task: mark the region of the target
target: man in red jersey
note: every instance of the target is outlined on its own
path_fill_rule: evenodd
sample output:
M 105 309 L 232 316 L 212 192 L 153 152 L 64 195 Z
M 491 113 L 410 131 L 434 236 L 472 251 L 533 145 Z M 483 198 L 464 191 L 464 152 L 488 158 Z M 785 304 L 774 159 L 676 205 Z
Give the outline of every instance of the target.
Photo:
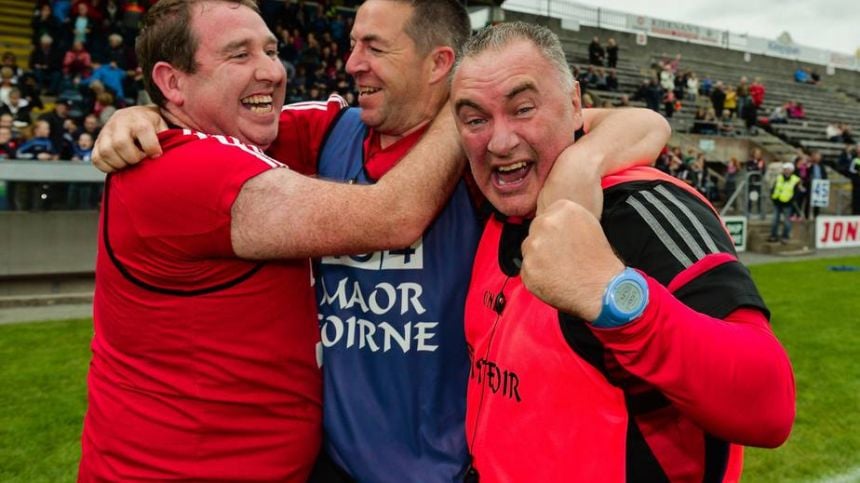
M 694 191 L 651 168 L 631 168 L 603 178 L 604 206 L 600 220 L 575 202 L 558 201 L 538 211 L 540 191 L 559 153 L 571 143 L 569 135 L 583 124 L 579 89 L 567 68 L 559 39 L 544 27 L 516 22 L 482 30 L 467 43 L 453 78 L 451 101 L 476 183 L 499 213 L 487 223 L 476 257 L 466 307 L 466 335 L 472 361 L 467 400 L 467 439 L 473 459 L 472 480 L 498 481 L 737 481 L 740 471 L 741 445 L 776 447 L 788 437 L 794 415 L 794 382 L 788 358 L 769 327 L 767 310 L 745 268 L 737 261 L 732 242 L 709 203 Z
M 165 153 L 160 158 L 108 177 L 100 225 L 94 308 L 93 356 L 88 377 L 88 409 L 84 424 L 79 481 L 183 480 L 188 481 L 305 481 L 319 450 L 321 435 L 321 376 L 319 368 L 319 337 L 308 256 L 404 246 L 416 239 L 446 198 L 463 168 L 451 118 L 442 116 L 399 167 L 374 186 L 353 186 L 323 182 L 296 174 L 262 152 L 274 140 L 284 96 L 285 72 L 276 55 L 276 39 L 266 28 L 251 0 L 161 0 L 148 13 L 137 44 L 147 89 L 171 128 L 158 134 Z M 416 162 L 433 156 L 437 163 Z
M 333 472 L 361 481 L 452 481 L 468 464 L 463 426 L 465 418 L 465 391 L 469 365 L 462 325 L 464 298 L 480 227 L 465 182 L 461 180 L 445 206 L 420 237 L 406 247 L 356 256 L 324 257 L 316 271 L 327 400 L 324 406 L 327 454 L 337 467 Z M 343 99 L 333 95 L 328 102 L 308 102 L 287 106 L 281 114 L 279 136 L 267 152 L 297 170 L 344 181 L 370 184 L 384 177 L 423 136 L 435 113 L 447 103 L 449 72 L 461 45 L 470 32 L 467 12 L 457 0 L 369 0 L 360 7 L 351 34 L 353 49 L 346 67 L 358 85 L 361 110 L 347 109 Z M 574 181 L 599 193 L 599 173 L 617 163 L 619 167 L 632 160 L 646 161 L 664 145 L 669 131 L 661 116 L 642 110 L 588 112 L 588 133 L 570 153 L 588 163 L 559 163 L 579 170 L 557 179 L 556 192 L 568 193 Z M 106 152 L 137 151 L 133 143 L 123 139 Z M 338 474 L 317 474 L 318 481 L 331 482 Z M 106 129 L 109 136 L 115 134 L 110 124 Z M 153 147 L 141 139 L 142 148 Z M 393 332 L 400 338 L 392 343 Z

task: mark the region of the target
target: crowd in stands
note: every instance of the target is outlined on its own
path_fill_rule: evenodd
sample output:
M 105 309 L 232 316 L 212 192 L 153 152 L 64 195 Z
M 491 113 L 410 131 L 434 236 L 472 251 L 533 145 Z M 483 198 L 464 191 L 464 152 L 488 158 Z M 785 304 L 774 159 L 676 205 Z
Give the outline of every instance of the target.
M 142 86 L 142 76 L 133 48 L 140 19 L 155 0 L 40 0 L 32 18 L 32 51 L 25 70 L 12 52 L 3 52 L 0 65 L 0 159 L 90 161 L 93 142 L 100 128 L 117 108 L 150 102 Z M 278 39 L 278 52 L 288 74 L 287 102 L 323 100 L 336 91 L 354 105 L 353 81 L 344 68 L 349 52 L 349 36 L 358 0 L 322 1 L 317 2 L 262 0 L 260 6 L 263 16 Z M 24 210 L 61 208 L 70 209 L 94 209 L 100 196 L 98 185 L 45 183 L 5 183 L 0 179 L 0 209 Z

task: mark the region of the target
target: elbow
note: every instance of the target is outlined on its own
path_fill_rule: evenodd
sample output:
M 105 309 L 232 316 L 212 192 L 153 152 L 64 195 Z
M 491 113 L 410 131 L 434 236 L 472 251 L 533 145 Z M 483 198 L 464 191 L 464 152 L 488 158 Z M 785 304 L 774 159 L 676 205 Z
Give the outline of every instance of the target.
M 743 442 L 744 445 L 771 449 L 779 447 L 786 442 L 792 430 L 795 414 L 794 399 L 792 398 L 790 404 L 783 404 L 782 408 L 775 407 L 770 409 L 766 414 L 755 423 L 756 433 L 750 437 L 748 441 Z
M 426 218 L 419 219 L 415 217 L 403 216 L 405 217 L 396 217 L 398 221 L 392 224 L 388 230 L 389 234 L 386 249 L 393 249 L 406 247 L 410 246 L 423 235 L 428 223 Z

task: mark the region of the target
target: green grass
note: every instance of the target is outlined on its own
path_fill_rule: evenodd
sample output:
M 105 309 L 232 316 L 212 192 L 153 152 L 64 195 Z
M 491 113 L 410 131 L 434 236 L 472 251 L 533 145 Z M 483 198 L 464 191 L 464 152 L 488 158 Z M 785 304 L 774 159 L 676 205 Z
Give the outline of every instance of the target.
M 747 449 L 744 481 L 808 481 L 841 474 L 856 469 L 860 461 L 860 349 L 860 272 L 841 272 L 827 270 L 829 266 L 847 265 L 860 266 L 860 257 L 851 257 L 765 265 L 751 267 L 752 274 L 772 312 L 772 326 L 789 353 L 794 368 L 797 393 L 797 416 L 791 436 L 786 444 L 775 450 Z
M 75 480 L 80 452 L 80 435 L 86 403 L 85 385 L 86 371 L 90 356 L 89 343 L 92 332 L 91 320 L 75 320 L 60 322 L 51 322 L 0 326 L 0 456 L 0 482 L 50 482 Z
M 859 257 L 754 266 L 750 269 L 773 314 L 772 325 L 791 356 L 796 376 L 798 416 L 789 442 L 777 450 L 747 449 L 744 482 L 813 481 L 853 470 L 860 464 L 860 354 L 860 272 L 836 272 L 827 270 L 828 265 L 860 265 Z M 0 326 L 0 482 L 75 481 L 81 424 L 85 406 L 85 377 L 90 354 L 91 320 Z

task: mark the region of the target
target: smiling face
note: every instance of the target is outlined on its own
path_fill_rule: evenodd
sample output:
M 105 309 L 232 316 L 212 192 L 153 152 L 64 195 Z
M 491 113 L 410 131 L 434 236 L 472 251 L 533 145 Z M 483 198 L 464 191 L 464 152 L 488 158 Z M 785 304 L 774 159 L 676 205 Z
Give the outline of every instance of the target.
M 452 100 L 459 132 L 475 179 L 482 192 L 497 209 L 508 216 L 531 216 L 535 212 L 538 194 L 558 155 L 573 142 L 574 132 L 582 126 L 582 118 L 578 84 L 569 89 L 556 68 L 530 40 L 516 39 L 499 49 L 490 48 L 463 60 L 455 75 L 452 86 Z
M 354 77 L 359 94 L 358 101 L 362 109 L 361 118 L 365 124 L 384 134 L 401 135 L 431 118 L 434 112 L 428 115 L 422 104 L 428 83 L 430 56 L 421 54 L 412 38 L 406 32 L 406 27 L 413 14 L 413 7 L 407 3 L 387 0 L 369 0 L 359 8 L 351 33 L 352 51 L 346 64 L 346 71 Z
M 267 147 L 277 136 L 277 120 L 284 102 L 286 75 L 283 65 L 277 57 L 277 41 L 258 14 L 248 7 L 224 2 L 205 2 L 192 6 L 191 30 L 199 43 L 194 57 L 198 69 L 192 74 L 177 70 L 177 89 L 170 94 L 162 87 L 170 103 L 167 110 L 181 112 L 191 128 L 207 133 L 233 136 L 248 144 Z

